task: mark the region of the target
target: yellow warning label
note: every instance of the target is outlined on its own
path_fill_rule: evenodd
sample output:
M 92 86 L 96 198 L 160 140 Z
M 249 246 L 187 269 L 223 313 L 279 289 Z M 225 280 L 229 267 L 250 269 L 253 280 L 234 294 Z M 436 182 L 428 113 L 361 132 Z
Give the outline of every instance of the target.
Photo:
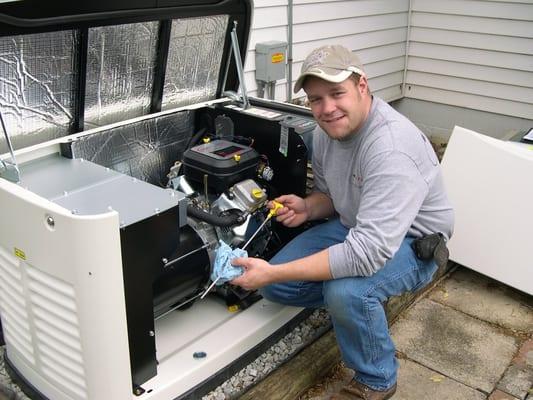
M 14 252 L 15 256 L 23 260 L 26 260 L 26 257 L 25 252 L 15 247 L 14 250 Z
M 274 53 L 271 57 L 272 64 L 273 63 L 279 63 L 284 61 L 284 53 Z

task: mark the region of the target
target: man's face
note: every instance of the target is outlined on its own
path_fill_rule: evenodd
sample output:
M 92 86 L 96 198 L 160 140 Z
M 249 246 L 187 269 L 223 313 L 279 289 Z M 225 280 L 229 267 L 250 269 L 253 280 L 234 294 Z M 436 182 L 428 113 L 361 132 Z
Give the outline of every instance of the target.
M 304 90 L 307 94 L 312 112 L 315 119 L 319 125 L 332 139 L 339 140 L 345 140 L 354 135 L 363 124 L 367 117 L 371 106 L 371 96 L 368 92 L 368 85 L 365 77 L 360 77 L 358 85 L 350 78 L 340 83 L 333 83 L 314 77 L 308 77 L 304 83 Z

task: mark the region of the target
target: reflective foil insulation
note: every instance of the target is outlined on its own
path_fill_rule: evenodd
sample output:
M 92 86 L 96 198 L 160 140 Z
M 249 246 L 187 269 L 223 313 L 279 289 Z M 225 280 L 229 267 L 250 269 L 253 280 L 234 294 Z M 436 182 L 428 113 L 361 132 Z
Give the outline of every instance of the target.
M 87 57 L 84 98 L 79 98 L 81 91 L 78 87 L 80 67 L 79 63 L 80 36 L 78 31 L 67 31 L 0 37 L 0 109 L 13 145 L 17 149 L 74 133 L 76 101 L 83 103 L 84 116 L 79 116 L 85 130 L 144 115 L 150 113 L 158 46 L 160 21 L 139 23 L 93 27 L 88 29 Z M 172 21 L 162 100 L 162 110 L 215 99 L 229 17 L 225 15 L 177 19 Z M 0 154 L 6 153 L 8 149 L 5 139 L 0 134 Z
M 165 187 L 167 183 L 166 175 L 176 160 L 181 159 L 193 134 L 193 113 L 189 111 L 178 112 L 123 125 L 85 136 L 69 144 L 72 158 L 82 158 L 103 166 L 155 185 Z
M 76 31 L 57 32 L 5 37 L 0 37 L 0 109 L 14 148 L 20 148 L 63 136 L 71 132 L 76 98 L 77 67 L 76 62 L 79 37 Z M 0 154 L 7 152 L 8 147 L 2 131 L 0 134 Z
M 159 22 L 147 22 L 131 24 L 93 28 L 89 29 L 85 107 L 85 130 L 149 113 L 158 34 Z
M 225 34 L 227 29 L 228 19 L 227 15 L 176 20 L 172 22 L 171 36 L 166 72 L 162 106 L 163 110 L 171 108 L 200 102 L 215 99 L 223 53 Z

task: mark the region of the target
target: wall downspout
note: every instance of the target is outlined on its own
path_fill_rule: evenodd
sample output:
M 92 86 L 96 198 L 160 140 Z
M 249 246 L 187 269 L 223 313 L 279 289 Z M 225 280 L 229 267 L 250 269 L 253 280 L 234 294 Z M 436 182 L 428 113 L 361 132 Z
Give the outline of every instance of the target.
M 408 60 L 410 44 L 411 23 L 412 9 L 412 0 L 409 0 L 408 16 L 407 23 L 407 32 L 405 54 L 404 66 L 403 77 L 402 81 L 401 94 L 402 98 L 406 96 L 406 81 L 408 64 Z
M 292 69 L 293 57 L 292 53 L 293 49 L 293 0 L 288 0 L 287 11 L 288 28 L 287 37 L 288 46 L 287 51 L 287 102 L 292 103 Z

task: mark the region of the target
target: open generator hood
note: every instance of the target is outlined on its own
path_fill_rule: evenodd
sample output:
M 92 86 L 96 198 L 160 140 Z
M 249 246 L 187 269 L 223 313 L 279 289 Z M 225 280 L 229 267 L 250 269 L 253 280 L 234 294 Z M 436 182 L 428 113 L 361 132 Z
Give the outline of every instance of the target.
M 147 1 L 143 0 L 89 1 L 50 1 L 44 6 L 40 1 L 4 1 L 0 5 L 0 49 L 4 57 L 0 64 L 0 74 L 5 80 L 0 86 L 0 109 L 15 149 L 104 125 L 169 109 L 219 98 L 223 91 L 237 91 L 239 86 L 237 70 L 232 53 L 230 34 L 235 25 L 242 59 L 246 52 L 252 16 L 253 4 L 248 0 L 196 1 Z M 0 138 L 0 154 L 7 152 L 4 140 Z

